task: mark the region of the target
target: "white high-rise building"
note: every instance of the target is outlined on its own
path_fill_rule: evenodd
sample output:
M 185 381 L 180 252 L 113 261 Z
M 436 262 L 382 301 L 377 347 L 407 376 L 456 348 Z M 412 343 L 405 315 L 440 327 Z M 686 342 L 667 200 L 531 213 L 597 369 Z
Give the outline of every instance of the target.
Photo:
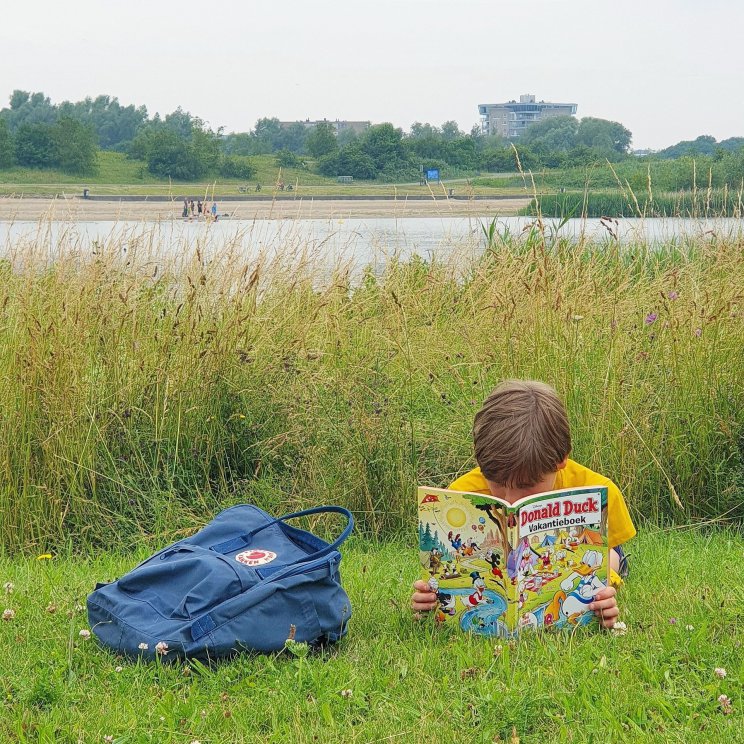
M 482 133 L 487 134 L 497 134 L 510 139 L 518 139 L 528 126 L 547 117 L 563 115 L 575 115 L 577 110 L 577 103 L 558 103 L 542 101 L 536 102 L 534 94 L 521 95 L 519 101 L 512 100 L 504 103 L 488 104 L 480 104 L 478 108 L 481 119 Z

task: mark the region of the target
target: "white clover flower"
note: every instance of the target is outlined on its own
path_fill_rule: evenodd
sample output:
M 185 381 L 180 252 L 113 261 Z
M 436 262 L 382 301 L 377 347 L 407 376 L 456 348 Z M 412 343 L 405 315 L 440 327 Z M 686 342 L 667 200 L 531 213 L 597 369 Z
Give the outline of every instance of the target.
M 690 624 L 688 624 L 685 626 L 685 630 L 689 631 L 693 631 L 694 630 L 694 626 Z
M 14 585 L 12 582 L 8 581 L 3 584 L 3 588 L 6 594 L 8 594 L 12 593 L 14 589 Z
M 168 645 L 165 641 L 161 641 L 156 644 L 155 649 L 158 654 L 164 656 L 168 653 L 169 649 Z
M 143 642 L 138 645 L 138 649 L 144 651 L 144 650 L 148 650 L 149 646 L 147 643 L 146 643 Z
M 91 637 L 91 633 L 88 629 L 83 629 L 79 631 L 79 637 L 85 640 L 89 639 Z
M 715 668 L 714 671 L 715 676 L 716 676 L 721 679 L 725 678 L 727 675 L 726 669 L 724 668 Z
M 123 667 L 122 666 L 119 666 L 115 667 L 115 672 L 118 673 L 122 672 L 123 671 Z
M 109 744 L 113 743 L 114 739 L 115 738 L 111 735 L 105 735 L 102 740 L 108 744 Z
M 624 622 L 620 621 L 615 623 L 611 630 L 612 635 L 619 636 L 627 634 L 627 626 Z
M 354 692 L 350 689 L 345 689 L 340 691 L 340 695 L 345 698 L 350 698 Z
M 718 697 L 718 701 L 721 707 L 722 712 L 725 716 L 733 713 L 733 708 L 732 703 L 730 699 L 727 695 L 723 694 Z
M 3 611 L 2 618 L 3 620 L 8 621 L 12 620 L 15 616 L 15 611 L 12 609 L 8 608 Z

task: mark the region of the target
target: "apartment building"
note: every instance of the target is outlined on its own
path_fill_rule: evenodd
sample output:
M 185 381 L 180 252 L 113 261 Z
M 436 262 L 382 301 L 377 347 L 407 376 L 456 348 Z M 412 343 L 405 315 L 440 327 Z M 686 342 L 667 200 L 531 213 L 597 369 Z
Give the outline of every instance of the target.
M 504 103 L 486 104 L 480 104 L 478 108 L 481 119 L 481 126 L 483 134 L 496 134 L 509 139 L 518 139 L 529 125 L 548 117 L 563 115 L 575 115 L 577 110 L 577 103 L 559 103 L 542 101 L 536 101 L 533 94 L 520 95 L 519 101 L 513 100 Z

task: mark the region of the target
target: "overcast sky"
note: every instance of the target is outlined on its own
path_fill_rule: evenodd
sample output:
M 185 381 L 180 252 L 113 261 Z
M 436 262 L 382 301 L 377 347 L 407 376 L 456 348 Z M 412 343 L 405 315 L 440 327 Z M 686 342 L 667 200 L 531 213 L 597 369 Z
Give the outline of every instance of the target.
M 330 118 L 390 121 L 407 130 L 414 121 L 438 123 L 454 118 L 465 131 L 478 121 L 477 104 L 501 102 L 531 92 L 540 100 L 578 103 L 578 116 L 593 116 L 620 121 L 633 132 L 633 147 L 660 148 L 704 133 L 723 138 L 744 135 L 744 65 L 740 59 L 744 25 L 744 4 L 733 0 L 627 0 L 619 4 L 601 0 L 252 0 L 126 0 L 16 0 L 4 4 L 0 16 L 0 107 L 6 106 L 13 88 L 45 92 L 54 103 L 107 93 L 125 103 L 145 104 L 150 114 L 167 113 L 179 106 L 227 131 L 249 131 L 260 116 L 276 116 L 283 120 Z

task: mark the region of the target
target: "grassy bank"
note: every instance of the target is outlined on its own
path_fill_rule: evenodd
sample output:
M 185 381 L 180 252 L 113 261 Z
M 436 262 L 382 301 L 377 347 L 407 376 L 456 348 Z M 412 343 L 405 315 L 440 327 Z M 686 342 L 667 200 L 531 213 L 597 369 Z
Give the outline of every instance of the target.
M 505 376 L 548 380 L 565 397 L 573 429 L 575 459 L 614 478 L 623 490 L 636 520 L 742 519 L 744 406 L 742 297 L 744 258 L 741 242 L 710 237 L 650 248 L 557 241 L 534 230 L 519 238 L 494 234 L 486 254 L 433 261 L 388 259 L 382 272 L 353 279 L 343 260 L 330 261 L 289 230 L 281 238 L 279 257 L 244 258 L 252 233 L 240 233 L 207 259 L 206 231 L 192 245 L 159 246 L 153 233 L 114 233 L 91 252 L 82 251 L 73 230 L 65 234 L 58 259 L 50 266 L 44 239 L 14 246 L 0 266 L 0 418 L 0 544 L 6 550 L 57 550 L 66 540 L 82 546 L 137 543 L 150 534 L 164 540 L 224 504 L 246 499 L 278 512 L 331 501 L 354 509 L 362 534 L 391 536 L 413 524 L 412 485 L 422 481 L 443 485 L 471 465 L 471 418 L 493 386 Z
M 403 197 L 407 195 L 445 195 L 450 187 L 458 195 L 524 194 L 521 183 L 496 181 L 494 185 L 473 187 L 465 178 L 443 184 L 433 184 L 429 187 L 416 184 L 396 184 L 373 181 L 358 181 L 351 184 L 339 184 L 336 179 L 319 175 L 309 169 L 279 168 L 273 155 L 252 156 L 251 162 L 256 168 L 256 175 L 249 180 L 221 178 L 208 182 L 183 182 L 162 180 L 149 173 L 144 162 L 130 159 L 121 153 L 100 151 L 98 155 L 98 168 L 95 174 L 87 176 L 74 176 L 51 169 L 16 168 L 0 171 L 0 195 L 51 196 L 81 192 L 87 187 L 93 195 L 134 195 L 211 196 L 241 195 L 248 197 L 256 195 L 256 183 L 261 185 L 261 195 L 272 194 L 275 190 L 280 197 L 324 195 L 378 195 Z M 285 185 L 285 191 L 277 191 L 277 182 L 281 179 Z
M 0 736 L 3 741 L 40 744 L 111 741 L 123 743 L 330 742 L 450 741 L 503 742 L 538 744 L 545 742 L 720 742 L 740 739 L 743 686 L 740 564 L 744 540 L 729 532 L 670 531 L 641 534 L 631 545 L 632 576 L 618 598 L 628 633 L 618 636 L 605 632 L 527 636 L 509 644 L 442 630 L 428 622 L 415 623 L 407 607 L 416 567 L 411 543 L 374 546 L 358 541 L 346 551 L 342 568 L 353 609 L 349 635 L 336 648 L 304 658 L 281 655 L 238 659 L 212 668 L 186 664 L 144 665 L 119 659 L 78 634 L 89 626 L 80 609 L 94 582 L 128 571 L 138 556 L 58 557 L 51 561 L 0 560 L 0 583 L 13 582 L 13 593 L 0 596 L 4 608 L 15 610 L 15 618 L 0 622 L 0 642 L 4 650 Z M 734 710 L 726 715 L 718 698 L 728 697 Z
M 624 188 L 632 189 L 638 195 L 649 191 L 663 193 L 685 191 L 704 191 L 709 188 L 722 189 L 726 187 L 731 191 L 742 190 L 742 169 L 724 161 L 706 156 L 691 157 L 687 156 L 675 159 L 631 158 L 612 163 L 602 160 L 579 167 L 543 169 L 532 169 L 528 176 L 529 183 L 533 181 L 539 193 L 552 192 L 562 189 L 584 191 Z M 498 180 L 487 174 L 473 179 L 474 186 L 495 186 Z M 523 180 L 521 175 L 514 174 L 507 183 L 518 185 Z

